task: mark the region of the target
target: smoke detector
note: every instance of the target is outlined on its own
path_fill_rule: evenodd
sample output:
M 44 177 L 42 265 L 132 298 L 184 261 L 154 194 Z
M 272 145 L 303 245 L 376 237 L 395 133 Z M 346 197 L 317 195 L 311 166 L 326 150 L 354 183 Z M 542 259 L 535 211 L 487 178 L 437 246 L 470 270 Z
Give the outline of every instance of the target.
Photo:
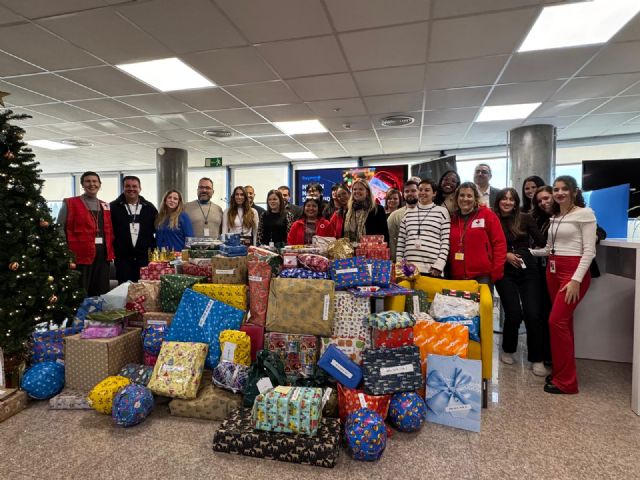
M 233 136 L 233 133 L 229 130 L 227 130 L 222 128 L 218 128 L 216 129 L 208 129 L 203 131 L 203 135 L 216 138 L 228 138 Z
M 393 115 L 381 119 L 380 123 L 384 127 L 398 127 L 411 125 L 415 122 L 414 118 L 408 115 Z
M 85 140 L 75 139 L 64 139 L 59 141 L 61 142 L 59 143 L 70 146 L 75 147 L 90 147 L 94 145 L 94 144 L 90 142 Z

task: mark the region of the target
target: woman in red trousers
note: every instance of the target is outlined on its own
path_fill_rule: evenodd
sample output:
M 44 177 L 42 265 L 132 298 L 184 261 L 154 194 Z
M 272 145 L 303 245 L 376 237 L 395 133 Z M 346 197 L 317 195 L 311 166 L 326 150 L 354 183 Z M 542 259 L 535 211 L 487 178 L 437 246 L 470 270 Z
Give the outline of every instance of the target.
M 549 255 L 546 272 L 548 288 L 552 304 L 549 320 L 552 360 L 552 374 L 548 376 L 544 388 L 545 392 L 555 394 L 578 394 L 578 387 L 574 348 L 573 314 L 578 304 L 585 295 L 591 280 L 589 269 L 591 263 L 595 256 L 596 234 L 596 219 L 592 209 L 584 207 L 584 202 L 578 189 L 576 180 L 570 176 L 560 176 L 553 183 L 554 215 L 550 220 L 547 245 L 544 253 Z

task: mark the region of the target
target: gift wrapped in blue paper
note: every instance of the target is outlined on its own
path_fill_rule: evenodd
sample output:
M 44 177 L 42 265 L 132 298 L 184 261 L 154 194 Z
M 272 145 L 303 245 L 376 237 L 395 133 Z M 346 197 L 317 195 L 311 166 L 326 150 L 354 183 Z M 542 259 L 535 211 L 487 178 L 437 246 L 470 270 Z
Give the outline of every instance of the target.
M 248 254 L 248 250 L 246 246 L 242 245 L 236 245 L 222 244 L 219 249 L 220 253 L 224 255 L 229 257 L 238 256 L 245 256 Z
M 480 342 L 480 317 L 478 316 L 471 317 L 455 316 L 449 316 L 440 318 L 436 321 L 443 323 L 454 323 L 464 325 L 469 328 L 469 338 L 473 341 Z
M 328 279 L 329 277 L 327 272 L 319 272 L 313 271 L 309 269 L 303 268 L 288 268 L 281 271 L 279 275 L 280 278 L 293 278 L 316 279 Z
M 427 360 L 426 398 L 427 410 L 427 421 L 480 433 L 481 417 L 481 394 L 482 390 L 481 361 L 475 360 L 463 359 L 457 356 L 446 356 L 430 354 Z
M 334 260 L 330 263 L 330 274 L 335 283 L 336 288 L 344 288 L 358 286 L 371 285 L 372 281 L 367 262 L 364 257 L 352 257 Z
M 393 262 L 389 260 L 383 260 L 371 259 L 367 261 L 370 269 L 372 284 L 383 287 L 388 287 L 391 282 L 391 274 L 393 267 Z
M 423 378 L 421 370 L 419 347 L 413 345 L 394 348 L 366 349 L 363 353 L 362 371 L 363 377 L 363 384 L 365 392 L 374 395 L 382 395 L 410 391 L 417 391 L 423 387 Z
M 184 293 L 165 339 L 167 341 L 205 343 L 209 345 L 206 367 L 212 369 L 218 364 L 220 353 L 219 335 L 224 330 L 239 330 L 244 316 L 243 311 L 187 288 Z

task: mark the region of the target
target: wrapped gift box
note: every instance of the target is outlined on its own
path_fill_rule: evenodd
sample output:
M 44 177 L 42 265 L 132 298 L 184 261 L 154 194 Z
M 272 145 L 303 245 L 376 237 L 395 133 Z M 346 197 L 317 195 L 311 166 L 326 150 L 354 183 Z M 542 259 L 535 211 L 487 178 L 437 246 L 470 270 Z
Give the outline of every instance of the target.
M 166 337 L 167 341 L 189 342 L 206 343 L 209 347 L 207 358 L 207 368 L 214 368 L 219 361 L 220 353 L 219 335 L 224 330 L 239 330 L 245 312 L 213 299 L 187 288 L 183 295 Z
M 279 275 L 280 278 L 288 278 L 311 279 L 328 279 L 330 275 L 326 272 L 321 272 L 315 271 L 305 268 L 284 268 Z
M 391 395 L 370 395 L 361 390 L 350 389 L 338 383 L 338 394 L 339 416 L 342 423 L 344 423 L 348 415 L 362 408 L 367 408 L 372 410 L 381 415 L 383 419 L 386 419 L 391 399 Z
M 217 284 L 236 284 L 245 285 L 247 282 L 247 256 L 229 257 L 216 256 L 211 259 L 212 263 L 212 271 L 211 282 Z
M 150 262 L 147 267 L 140 267 L 140 280 L 153 280 L 158 281 L 162 275 L 173 274 L 175 273 L 175 269 L 167 262 Z
M 162 309 L 162 311 L 169 313 L 175 313 L 185 290 L 194 286 L 194 285 L 203 281 L 205 277 L 198 277 L 187 275 L 182 275 L 176 274 L 174 275 L 163 275 L 161 279 L 160 297 Z
M 426 375 L 426 361 L 429 354 L 435 354 L 447 356 L 457 355 L 462 358 L 466 358 L 469 344 L 469 338 L 468 327 L 462 325 L 450 323 L 441 323 L 430 320 L 419 320 L 414 327 L 414 344 L 419 347 L 421 360 L 422 376 Z
M 210 259 L 219 254 L 219 249 L 186 249 L 186 256 L 188 260 L 195 259 L 201 259 L 205 258 Z
M 142 280 L 136 283 L 130 283 L 127 295 L 127 303 L 134 303 L 139 297 L 143 296 L 144 298 L 142 305 L 145 311 L 160 311 L 160 280 Z
M 410 346 L 414 345 L 414 336 L 413 327 L 404 327 L 406 328 L 401 328 L 389 330 L 384 330 L 372 329 L 372 335 L 373 343 L 376 348 L 395 348 L 405 346 Z
M 274 274 L 274 258 L 276 257 L 272 252 L 254 247 L 250 247 L 247 262 L 250 311 L 250 321 L 257 325 L 264 325 L 268 306 L 269 289 L 272 275 Z M 275 274 L 279 271 L 281 260 L 276 263 Z
M 472 300 L 476 302 L 480 302 L 480 294 L 477 292 L 472 292 L 460 290 L 442 289 L 442 294 L 446 296 L 452 296 Z
M 322 415 L 322 389 L 318 388 L 306 387 L 277 386 L 273 389 L 257 396 L 252 409 L 252 424 L 255 429 L 276 432 L 312 435 L 316 435 Z
M 143 327 L 147 328 L 146 327 L 150 325 L 163 325 L 170 326 L 172 321 L 174 317 L 174 313 L 168 313 L 156 311 L 151 311 L 143 313 Z
M 163 344 L 152 375 L 148 385 L 149 389 L 156 394 L 175 398 L 192 399 L 196 398 L 202 376 L 205 360 L 207 356 L 208 345 L 204 343 L 180 342 L 169 341 Z
M 64 338 L 81 332 L 82 327 L 71 327 L 69 328 L 63 328 L 33 333 L 33 342 L 31 348 L 31 363 L 37 363 L 47 361 L 55 361 L 64 359 Z
M 79 334 L 65 338 L 65 387 L 83 391 L 90 391 L 97 384 L 108 376 L 116 375 L 125 364 L 132 363 L 142 363 L 142 343 L 140 337 L 141 329 L 135 328 L 127 328 L 123 334 L 117 337 L 105 339 L 81 339 Z
M 242 403 L 242 396 L 224 390 L 210 385 L 205 385 L 198 393 L 196 398 L 191 400 L 179 399 L 173 399 L 169 404 L 170 414 L 176 416 L 218 421 L 223 420 L 229 416 L 231 412 L 239 408 Z
M 323 354 L 317 365 L 325 371 L 339 382 L 350 388 L 356 388 L 359 384 L 363 375 L 361 367 L 350 359 L 349 357 L 334 345 L 330 345 Z
M 317 361 L 318 357 L 318 345 L 317 338 L 311 335 L 289 334 L 274 332 L 270 332 L 265 335 L 265 342 L 269 350 L 278 353 L 284 364 L 286 375 L 296 375 L 311 376 L 313 373 L 313 368 Z
M 340 452 L 340 423 L 338 419 L 328 418 L 322 418 L 316 436 L 300 435 L 255 430 L 252 425 L 251 410 L 247 409 L 239 409 L 234 412 L 221 425 L 214 435 L 213 444 L 214 451 L 282 461 L 331 468 L 335 466 Z
M 334 282 L 326 280 L 289 279 L 275 278 L 271 281 L 269 300 L 269 308 L 267 313 L 266 330 L 288 333 L 294 333 L 323 336 L 330 336 L 333 330 L 334 318 Z
M 371 301 L 367 298 L 359 298 L 347 292 L 335 292 L 334 313 L 334 326 L 332 336 L 339 337 L 364 338 L 366 347 L 371 347 L 371 330 L 369 326 L 365 325 L 363 321 L 371 314 Z
M 428 298 L 426 292 L 419 290 L 415 290 L 414 292 L 406 297 L 405 306 L 405 312 L 412 314 L 423 313 L 427 313 L 429 309 L 429 305 Z
M 380 330 L 391 330 L 400 328 L 413 327 L 415 324 L 415 318 L 410 314 L 406 312 L 384 311 L 385 312 L 373 313 L 367 317 L 366 322 L 370 327 Z
M 371 284 L 371 275 L 364 257 L 352 257 L 348 258 L 333 260 L 330 265 L 330 274 L 335 283 L 336 288 L 344 288 Z
M 183 263 L 181 267 L 182 269 L 181 273 L 183 274 L 195 276 L 200 276 L 204 277 L 206 282 L 211 282 L 211 276 L 212 268 L 210 262 L 207 262 L 205 266 L 200 263 L 193 263 L 192 261 Z
M 111 310 L 107 311 L 95 312 L 88 314 L 85 321 L 85 325 L 92 325 L 97 326 L 98 324 L 109 325 L 114 325 L 118 324 L 127 326 L 130 319 L 135 318 L 137 313 L 124 309 L 118 309 L 116 310 Z
M 369 394 L 380 395 L 408 391 L 417 391 L 423 388 L 423 380 L 420 363 L 420 355 L 418 347 L 413 345 L 398 348 L 367 350 L 363 353 L 363 361 L 362 365 L 364 390 Z
M 481 424 L 482 368 L 480 360 L 473 360 L 463 359 L 457 356 L 444 356 L 431 354 L 428 358 L 428 364 L 426 385 L 427 421 L 462 429 L 479 432 Z
M 367 261 L 370 269 L 372 284 L 383 287 L 388 287 L 391 282 L 391 276 L 393 269 L 393 263 L 389 260 L 385 260 L 373 259 Z
M 0 386 L 0 422 L 5 420 L 16 414 L 25 408 L 26 408 L 28 397 L 24 391 L 11 388 L 11 390 Z
M 386 247 L 386 243 L 384 239 L 384 235 L 364 235 L 360 238 L 359 245 L 385 245 Z
M 208 296 L 209 297 L 241 310 L 247 310 L 247 285 L 223 284 L 197 284 L 193 286 L 193 290 Z
M 355 252 L 357 256 L 361 256 L 370 259 L 386 260 L 390 260 L 390 250 L 387 246 L 383 245 L 367 245 L 365 246 L 359 246 Z
M 325 257 L 320 255 L 312 254 L 300 254 L 298 257 L 298 263 L 305 268 L 315 271 L 320 272 L 327 272 L 329 268 L 329 260 Z
M 153 367 L 141 364 L 126 364 L 120 371 L 118 375 L 129 379 L 133 383 L 140 385 L 147 386 L 153 372 Z
M 254 362 L 256 359 L 257 352 L 264 348 L 264 327 L 260 325 L 245 324 L 240 327 L 240 330 L 248 334 L 250 338 L 251 344 L 251 362 Z
M 58 410 L 86 410 L 91 408 L 87 400 L 88 392 L 87 392 L 65 388 L 61 393 L 53 397 L 49 401 L 49 409 Z
M 361 337 L 360 338 L 348 337 L 337 337 L 334 336 L 330 337 L 321 337 L 321 354 L 324 354 L 329 345 L 333 344 L 350 358 L 356 364 L 360 365 L 362 361 L 362 353 L 365 347 L 365 339 Z
M 237 330 L 224 330 L 220 333 L 219 338 L 221 353 L 221 360 L 227 362 L 249 366 L 251 362 L 251 340 L 248 334 L 245 332 Z

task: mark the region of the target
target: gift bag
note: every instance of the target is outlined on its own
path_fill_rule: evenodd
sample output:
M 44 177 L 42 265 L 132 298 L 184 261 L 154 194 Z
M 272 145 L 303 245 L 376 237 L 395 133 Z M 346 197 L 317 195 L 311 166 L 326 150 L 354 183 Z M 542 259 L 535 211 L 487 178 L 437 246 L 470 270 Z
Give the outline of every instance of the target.
M 278 354 L 267 350 L 261 350 L 257 355 L 255 362 L 251 365 L 244 391 L 243 405 L 246 407 L 252 407 L 257 396 L 263 391 L 267 391 L 272 388 L 279 385 L 285 385 L 288 383 L 283 363 Z
M 247 281 L 247 256 L 229 257 L 216 256 L 211 259 L 212 263 L 212 271 L 211 282 L 215 284 L 237 284 L 246 285 Z
M 145 297 L 142 301 L 143 313 L 150 311 L 160 311 L 160 281 L 142 280 L 137 283 L 130 283 L 127 295 L 127 305 L 137 303 L 137 300 L 141 297 Z
M 162 309 L 162 312 L 175 313 L 185 290 L 204 280 L 204 277 L 196 277 L 188 275 L 183 275 L 176 274 L 172 275 L 162 275 L 161 280 L 160 296 Z
M 247 382 L 249 370 L 249 366 L 226 361 L 220 361 L 218 365 L 213 369 L 212 378 L 213 384 L 221 388 L 232 391 L 234 393 L 243 393 Z
M 222 361 L 245 365 L 249 366 L 251 362 L 251 338 L 244 332 L 236 330 L 223 330 L 219 336 L 220 348 L 222 353 L 221 358 Z

